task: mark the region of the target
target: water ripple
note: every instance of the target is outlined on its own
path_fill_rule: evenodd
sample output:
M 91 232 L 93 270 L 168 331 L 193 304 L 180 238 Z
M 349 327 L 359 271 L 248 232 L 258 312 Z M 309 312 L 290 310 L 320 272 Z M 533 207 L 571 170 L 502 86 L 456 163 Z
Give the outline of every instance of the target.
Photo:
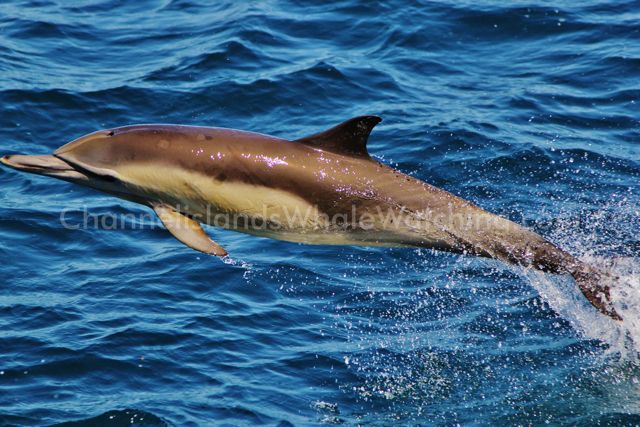
M 305 246 L 210 230 L 232 255 L 229 264 L 189 251 L 158 226 L 149 209 L 61 182 L 0 168 L 0 255 L 3 259 L 0 310 L 0 424 L 76 426 L 260 425 L 501 424 L 622 425 L 639 423 L 637 291 L 640 163 L 637 71 L 640 61 L 637 1 L 536 2 L 450 1 L 389 2 L 277 0 L 259 3 L 182 0 L 60 2 L 15 0 L 0 3 L 0 129 L 3 153 L 47 153 L 78 136 L 102 128 L 135 123 L 164 122 L 242 128 L 293 139 L 323 130 L 359 113 L 383 116 L 368 145 L 373 157 L 528 226 L 575 254 L 612 269 L 619 276 L 615 294 L 628 322 L 617 328 L 595 317 L 571 284 L 556 278 L 533 277 L 495 262 L 422 250 Z M 100 219 L 131 214 L 118 229 L 101 226 Z M 95 221 L 77 230 L 63 224 L 81 224 L 89 218 Z

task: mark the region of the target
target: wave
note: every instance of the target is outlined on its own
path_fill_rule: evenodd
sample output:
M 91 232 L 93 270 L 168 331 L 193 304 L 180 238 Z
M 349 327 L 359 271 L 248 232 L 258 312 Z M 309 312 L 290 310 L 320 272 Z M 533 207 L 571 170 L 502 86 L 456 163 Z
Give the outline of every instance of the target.
M 123 409 L 119 410 L 111 410 L 96 416 L 73 421 L 69 421 L 60 423 L 52 424 L 48 427 L 123 427 L 127 426 L 140 427 L 169 427 L 174 425 L 159 417 L 151 413 L 135 409 Z

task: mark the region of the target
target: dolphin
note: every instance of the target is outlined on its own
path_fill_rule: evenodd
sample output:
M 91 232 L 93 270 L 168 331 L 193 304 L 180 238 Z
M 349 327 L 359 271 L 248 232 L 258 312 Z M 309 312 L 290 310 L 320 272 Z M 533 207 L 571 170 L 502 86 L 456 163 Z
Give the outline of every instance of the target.
M 312 244 L 419 247 L 491 258 L 543 272 L 572 275 L 582 293 L 595 308 L 614 319 L 622 320 L 611 304 L 609 288 L 601 283 L 604 273 L 584 263 L 532 231 L 418 179 L 398 171 L 372 158 L 365 147 L 371 131 L 381 120 L 378 116 L 362 116 L 353 118 L 325 131 L 295 140 L 288 140 L 253 132 L 222 128 L 156 124 L 133 125 L 97 131 L 67 143 L 49 155 L 5 155 L 0 162 L 17 170 L 57 178 L 93 188 L 152 208 L 168 231 L 184 244 L 198 251 L 224 257 L 228 252 L 203 230 L 202 223 L 275 239 Z

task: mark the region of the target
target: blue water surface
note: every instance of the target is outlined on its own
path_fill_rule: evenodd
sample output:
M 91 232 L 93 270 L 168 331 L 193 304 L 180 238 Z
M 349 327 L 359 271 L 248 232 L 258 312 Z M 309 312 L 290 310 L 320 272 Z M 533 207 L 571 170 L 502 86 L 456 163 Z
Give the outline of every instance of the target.
M 294 139 L 313 133 L 360 114 L 379 114 L 384 120 L 372 133 L 368 149 L 377 159 L 528 226 L 574 254 L 615 265 L 621 285 L 613 294 L 626 322 L 621 326 L 599 315 L 560 278 L 535 277 L 493 261 L 410 249 L 304 246 L 208 228 L 232 256 L 229 263 L 191 251 L 162 230 L 147 208 L 60 181 L 0 168 L 0 425 L 32 426 L 349 425 L 638 425 L 640 421 L 640 261 L 640 187 L 640 4 L 636 1 L 327 1 L 83 0 L 5 0 L 0 3 L 0 153 L 46 154 L 70 140 L 97 129 L 137 123 L 161 122 L 239 128 Z

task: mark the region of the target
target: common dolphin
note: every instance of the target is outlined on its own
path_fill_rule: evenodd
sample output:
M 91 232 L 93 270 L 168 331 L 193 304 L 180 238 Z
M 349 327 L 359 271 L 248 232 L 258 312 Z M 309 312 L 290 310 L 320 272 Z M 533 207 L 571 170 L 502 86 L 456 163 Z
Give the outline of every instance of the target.
M 79 138 L 59 148 L 51 155 L 7 155 L 0 159 L 3 164 L 18 170 L 57 178 L 94 188 L 124 199 L 151 206 L 165 226 L 179 241 L 196 250 L 219 256 L 227 255 L 226 250 L 209 237 L 201 227 L 203 223 L 282 240 L 314 244 L 423 247 L 492 258 L 544 272 L 572 275 L 583 294 L 599 311 L 617 320 L 622 320 L 611 304 L 609 288 L 601 283 L 603 273 L 582 262 L 539 235 L 511 221 L 488 212 L 469 202 L 394 169 L 370 157 L 366 147 L 370 131 L 382 120 L 376 116 L 359 116 L 321 133 L 295 140 L 288 140 L 257 133 L 223 128 L 149 124 L 128 126 L 98 131 Z

